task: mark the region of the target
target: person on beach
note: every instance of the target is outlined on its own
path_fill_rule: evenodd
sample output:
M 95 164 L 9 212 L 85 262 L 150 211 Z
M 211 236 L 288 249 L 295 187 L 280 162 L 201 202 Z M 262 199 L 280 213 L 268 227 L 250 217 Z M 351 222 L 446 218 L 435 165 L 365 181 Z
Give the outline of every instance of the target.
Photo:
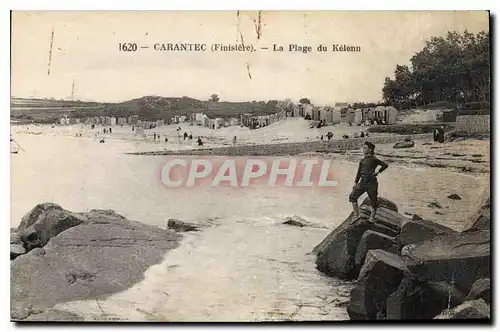
M 237 138 L 235 135 L 233 138 L 233 145 L 236 145 L 237 139 Z
M 375 145 L 370 142 L 364 142 L 363 149 L 364 158 L 360 161 L 357 172 L 354 184 L 353 189 L 349 196 L 349 200 L 352 204 L 355 215 L 357 218 L 359 214 L 358 200 L 361 195 L 366 192 L 370 200 L 371 206 L 371 214 L 368 222 L 374 223 L 378 201 L 378 185 L 377 176 L 385 170 L 387 169 L 388 165 L 374 156 Z M 377 172 L 376 170 L 379 165 L 380 168 Z

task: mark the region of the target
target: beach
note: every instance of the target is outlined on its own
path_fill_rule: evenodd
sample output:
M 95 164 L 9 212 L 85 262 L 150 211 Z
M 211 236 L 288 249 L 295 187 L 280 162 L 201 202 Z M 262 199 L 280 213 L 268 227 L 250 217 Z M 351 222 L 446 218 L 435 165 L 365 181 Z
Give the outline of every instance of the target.
M 101 300 L 76 301 L 58 304 L 57 308 L 84 316 L 88 320 L 111 319 L 139 321 L 255 321 L 278 320 L 343 320 L 349 318 L 343 303 L 348 300 L 351 283 L 324 276 L 314 266 L 315 256 L 308 254 L 326 235 L 349 215 L 351 208 L 347 198 L 352 187 L 357 162 L 361 157 L 359 151 L 340 154 L 322 154 L 330 159 L 340 181 L 336 187 L 321 190 L 313 188 L 254 187 L 235 189 L 221 187 L 171 190 L 162 184 L 158 175 L 168 156 L 144 156 L 125 154 L 145 151 L 196 149 L 196 137 L 201 136 L 205 142 L 204 147 L 218 147 L 231 146 L 233 136 L 237 135 L 237 144 L 272 144 L 318 140 L 320 135 L 332 130 L 335 139 L 364 127 L 343 126 L 310 129 L 304 119 L 293 119 L 256 130 L 231 126 L 218 130 L 181 125 L 181 132 L 193 133 L 193 140 L 179 139 L 176 125 L 148 130 L 146 139 L 136 136 L 129 126 L 113 126 L 113 133 L 105 136 L 106 144 L 101 144 L 95 134 L 100 128 L 91 129 L 87 126 L 12 126 L 13 137 L 24 150 L 11 157 L 11 227 L 17 226 L 23 215 L 40 202 L 53 202 L 73 211 L 84 212 L 94 208 L 111 209 L 131 219 L 166 229 L 169 217 L 206 226 L 202 231 L 184 235 L 179 247 L 168 252 L 162 262 L 149 268 L 140 282 L 131 288 Z M 404 150 L 394 151 L 388 144 L 377 147 L 381 159 L 392 159 L 389 169 L 379 177 L 379 195 L 394 201 L 402 212 L 419 215 L 458 230 L 485 187 L 489 186 L 489 141 L 449 142 L 435 150 L 417 140 L 415 154 Z M 488 161 L 482 164 L 488 171 L 463 172 L 452 165 L 465 156 L 452 156 L 456 151 L 471 154 L 466 148 L 472 145 L 480 149 L 481 157 L 468 157 Z M 282 224 L 283 217 L 296 215 L 322 226 L 317 228 L 299 228 Z M 439 159 L 446 166 L 438 167 L 415 163 L 411 156 L 440 156 L 447 153 L 453 160 Z M 441 202 L 440 215 L 428 204 L 433 201 Z M 447 200 L 447 196 L 455 193 L 461 196 L 461 201 Z M 161 135 L 160 141 L 153 141 L 153 134 Z

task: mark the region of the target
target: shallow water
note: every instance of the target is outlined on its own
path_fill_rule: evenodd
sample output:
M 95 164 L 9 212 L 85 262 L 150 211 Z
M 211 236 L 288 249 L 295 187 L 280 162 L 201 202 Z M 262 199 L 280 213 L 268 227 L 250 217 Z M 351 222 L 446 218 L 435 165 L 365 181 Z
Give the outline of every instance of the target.
M 356 164 L 339 160 L 333 162 L 339 183 L 336 188 L 326 190 L 258 187 L 241 189 L 218 188 L 168 189 L 161 184 L 159 172 L 166 159 L 162 156 L 135 156 L 122 154 L 147 148 L 143 143 L 111 140 L 102 145 L 92 138 L 19 134 L 14 137 L 25 151 L 11 157 L 12 172 L 11 227 L 17 226 L 22 216 L 40 202 L 54 202 L 69 210 L 82 212 L 95 208 L 111 209 L 132 219 L 165 228 L 169 217 L 206 225 L 203 231 L 186 235 L 178 248 L 167 253 L 164 261 L 148 270 L 143 281 L 131 288 L 101 301 L 79 301 L 57 306 L 77 312 L 85 312 L 88 317 L 113 319 L 187 321 L 314 320 L 347 319 L 345 308 L 336 305 L 347 298 L 350 284 L 320 275 L 314 267 L 314 256 L 308 254 L 325 236 L 349 214 L 350 206 L 347 200 L 356 170 Z M 460 221 L 468 213 L 487 179 L 432 169 L 393 167 L 380 176 L 380 195 L 393 200 L 401 210 L 431 217 L 460 230 Z M 298 215 L 325 228 L 298 228 L 281 224 L 282 217 Z M 442 202 L 444 215 L 437 216 L 427 205 L 434 200 Z M 458 193 L 463 200 L 457 201 L 445 199 L 451 193 Z

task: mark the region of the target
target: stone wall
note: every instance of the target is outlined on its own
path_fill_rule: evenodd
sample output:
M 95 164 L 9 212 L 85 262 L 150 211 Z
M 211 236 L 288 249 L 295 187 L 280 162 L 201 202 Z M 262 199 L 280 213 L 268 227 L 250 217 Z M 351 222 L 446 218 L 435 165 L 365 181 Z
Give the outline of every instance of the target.
M 326 153 L 357 149 L 361 148 L 365 141 L 369 141 L 376 145 L 400 142 L 408 138 L 412 140 L 427 139 L 432 139 L 432 134 L 399 135 L 393 134 L 378 137 L 358 138 L 328 141 L 299 142 L 293 143 L 262 144 L 260 145 L 246 145 L 216 148 L 210 148 L 189 150 L 169 151 L 159 151 L 135 153 L 130 154 L 149 155 L 208 155 L 231 156 L 278 156 L 295 155 L 310 152 L 319 152 Z
M 471 134 L 479 133 L 482 134 L 490 133 L 490 115 L 458 115 L 456 122 L 456 130 L 459 132 L 463 132 Z

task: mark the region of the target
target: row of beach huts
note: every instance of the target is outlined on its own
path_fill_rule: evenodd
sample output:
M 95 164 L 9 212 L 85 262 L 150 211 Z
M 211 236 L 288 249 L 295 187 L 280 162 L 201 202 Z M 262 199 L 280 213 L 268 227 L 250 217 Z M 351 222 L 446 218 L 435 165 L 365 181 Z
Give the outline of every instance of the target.
M 103 116 L 87 118 L 83 120 L 79 118 L 75 118 L 64 115 L 60 120 L 60 125 L 66 125 L 83 123 L 89 125 L 104 125 L 108 126 L 121 125 L 131 125 L 147 129 L 153 128 L 170 124 L 176 124 L 188 122 L 193 125 L 205 127 L 212 129 L 219 129 L 224 127 L 241 125 L 253 129 L 267 126 L 271 124 L 289 117 L 302 117 L 310 120 L 321 121 L 325 124 L 335 124 L 343 122 L 354 124 L 358 124 L 375 121 L 378 123 L 391 124 L 395 123 L 398 115 L 397 109 L 391 106 L 379 106 L 375 107 L 354 109 L 346 103 L 337 103 L 333 106 L 316 106 L 309 104 L 298 104 L 286 109 L 282 109 L 275 113 L 263 115 L 258 115 L 254 113 L 248 113 L 242 114 L 238 117 L 227 118 L 211 118 L 203 113 L 193 113 L 187 116 L 183 115 L 179 116 L 177 115 L 167 120 L 146 121 L 139 119 L 138 115 L 126 117 Z

